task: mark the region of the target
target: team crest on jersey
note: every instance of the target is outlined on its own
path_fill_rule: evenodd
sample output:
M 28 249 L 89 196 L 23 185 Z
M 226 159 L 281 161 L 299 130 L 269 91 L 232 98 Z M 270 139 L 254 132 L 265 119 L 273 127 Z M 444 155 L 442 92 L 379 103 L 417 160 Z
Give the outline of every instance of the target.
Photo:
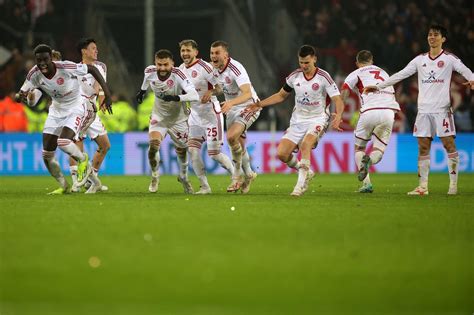
M 191 74 L 192 77 L 195 78 L 196 78 L 198 74 L 197 71 L 193 70 Z
M 166 83 L 169 88 L 173 87 L 174 83 L 174 81 L 170 79 L 170 81 L 169 79 Z
M 319 89 L 319 84 L 318 83 L 314 83 L 312 86 L 312 88 L 315 92 L 316 91 Z
M 441 68 L 444 66 L 444 61 L 440 60 L 442 61 L 438 61 L 437 65 L 440 69 Z
M 63 85 L 64 83 L 64 79 L 61 77 L 59 77 L 56 81 L 58 85 Z
M 232 83 L 231 82 L 231 79 L 230 78 L 226 76 L 225 78 L 225 82 L 228 84 Z

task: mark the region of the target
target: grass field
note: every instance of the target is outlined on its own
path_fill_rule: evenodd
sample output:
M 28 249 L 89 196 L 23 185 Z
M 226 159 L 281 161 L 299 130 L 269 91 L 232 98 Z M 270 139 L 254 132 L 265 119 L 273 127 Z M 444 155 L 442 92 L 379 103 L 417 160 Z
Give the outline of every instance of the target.
M 162 176 L 159 193 L 147 193 L 149 179 L 145 177 L 103 177 L 102 181 L 110 187 L 110 192 L 93 195 L 46 196 L 47 192 L 57 187 L 51 177 L 0 177 L 0 315 L 91 314 L 184 314 L 342 314 L 472 314 L 474 310 L 474 175 L 460 174 L 459 196 L 447 196 L 448 174 L 431 174 L 429 196 L 406 196 L 406 192 L 416 187 L 417 179 L 415 174 L 373 175 L 375 193 L 366 195 L 354 193 L 359 185 L 354 175 L 321 175 L 315 178 L 307 194 L 300 198 L 289 196 L 297 177 L 293 175 L 259 175 L 249 195 L 224 193 L 229 178 L 216 176 L 209 179 L 215 194 L 206 196 L 184 195 L 175 177 Z

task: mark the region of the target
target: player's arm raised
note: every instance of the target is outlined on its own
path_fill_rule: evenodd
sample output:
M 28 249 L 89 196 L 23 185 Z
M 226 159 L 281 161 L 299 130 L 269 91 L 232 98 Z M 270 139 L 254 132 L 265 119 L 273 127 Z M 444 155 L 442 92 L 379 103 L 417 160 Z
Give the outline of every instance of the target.
M 112 114 L 112 105 L 111 94 L 109 89 L 103 77 L 100 73 L 98 69 L 93 65 L 87 65 L 88 71 L 96 80 L 99 84 L 104 92 L 104 98 L 103 103 L 100 104 L 101 109 L 104 105 L 107 110 L 109 114 Z
M 225 113 L 229 112 L 232 107 L 236 105 L 241 104 L 245 102 L 250 99 L 251 99 L 252 95 L 251 88 L 251 84 L 247 83 L 240 86 L 239 85 L 240 92 L 241 90 L 241 95 L 231 100 L 223 102 L 221 105 L 222 107 L 222 113 L 227 114 Z

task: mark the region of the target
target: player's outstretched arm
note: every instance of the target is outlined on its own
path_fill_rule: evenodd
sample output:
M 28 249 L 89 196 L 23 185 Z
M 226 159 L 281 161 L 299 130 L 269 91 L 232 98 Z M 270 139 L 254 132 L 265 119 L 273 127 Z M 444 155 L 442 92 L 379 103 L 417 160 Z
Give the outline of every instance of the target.
M 463 85 L 467 85 L 465 86 L 469 85 L 471 90 L 474 90 L 474 80 L 472 81 L 468 81 L 463 83 Z
M 264 107 L 280 103 L 287 99 L 287 97 L 291 94 L 282 88 L 278 92 L 263 100 L 255 102 L 255 103 L 250 105 L 246 107 L 245 112 L 255 112 L 260 110 Z
M 104 105 L 110 115 L 111 113 L 112 115 L 112 105 L 111 94 L 109 89 L 103 77 L 95 66 L 91 65 L 87 65 L 88 71 L 96 80 L 99 84 L 104 92 L 104 98 L 103 103 L 99 104 L 102 109 Z

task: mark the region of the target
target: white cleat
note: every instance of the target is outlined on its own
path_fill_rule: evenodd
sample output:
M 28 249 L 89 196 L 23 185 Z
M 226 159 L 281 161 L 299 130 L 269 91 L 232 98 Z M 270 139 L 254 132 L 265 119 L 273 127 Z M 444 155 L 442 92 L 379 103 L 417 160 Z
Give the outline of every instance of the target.
M 305 180 L 303 188 L 305 192 L 308 188 L 310 183 L 313 179 L 315 177 L 315 173 L 310 169 L 309 169 Z
M 86 194 L 94 194 L 101 191 L 101 187 L 103 186 L 99 186 L 95 184 L 94 184 L 90 185 L 90 186 L 85 193 Z
M 298 197 L 303 195 L 305 191 L 305 189 L 304 188 L 297 185 L 296 187 L 295 185 L 293 192 L 289 195 Z
M 101 183 L 101 182 L 95 173 L 91 173 L 89 177 L 89 179 L 91 184 L 90 186 L 85 193 L 88 194 L 94 194 L 101 191 L 102 184 Z
M 423 186 L 419 186 L 414 189 L 414 190 L 407 193 L 407 195 L 428 195 L 429 193 L 428 188 L 422 187 Z
M 449 189 L 447 194 L 450 195 L 457 195 L 457 185 L 451 185 L 450 184 Z
M 240 178 L 241 177 L 232 177 L 232 179 L 231 183 L 227 188 L 227 192 L 236 192 L 241 188 L 242 182 Z
M 244 175 L 243 181 L 240 188 L 241 189 L 241 193 L 245 194 L 249 192 L 251 183 L 257 178 L 257 173 L 255 172 L 253 172 L 249 175 Z
M 203 195 L 210 194 L 212 193 L 211 189 L 208 185 L 207 187 L 201 187 L 195 194 L 199 195 Z
M 81 192 L 81 188 L 79 187 L 77 187 L 76 183 L 73 183 L 73 184 L 70 190 L 71 193 L 77 193 Z
M 194 191 L 192 186 L 188 178 L 184 177 L 178 177 L 178 182 L 179 182 L 183 185 L 184 193 L 187 194 L 194 194 Z
M 149 186 L 149 192 L 154 193 L 156 193 L 158 191 L 159 181 L 159 176 L 152 176 L 151 182 Z
M 104 192 L 109 190 L 108 186 L 105 185 L 101 185 L 101 187 L 100 191 Z

